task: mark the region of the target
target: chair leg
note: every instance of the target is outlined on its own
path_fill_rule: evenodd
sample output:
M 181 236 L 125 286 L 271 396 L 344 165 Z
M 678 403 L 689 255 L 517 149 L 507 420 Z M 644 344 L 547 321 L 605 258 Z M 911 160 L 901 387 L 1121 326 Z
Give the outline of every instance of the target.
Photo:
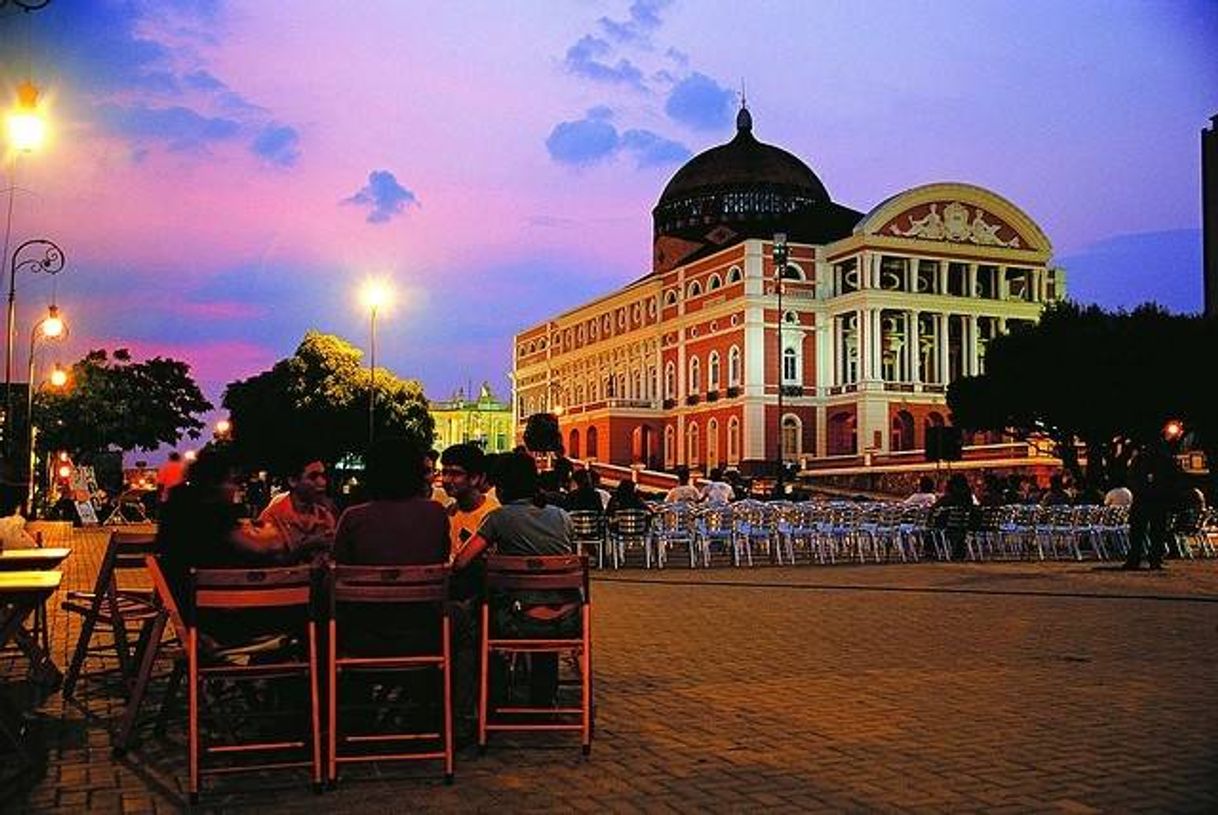
M 580 656 L 581 682 L 582 745 L 582 751 L 585 756 L 590 754 L 591 748 L 591 685 L 592 677 L 590 661 L 591 640 L 590 633 L 590 618 L 589 607 L 585 604 L 582 611 L 583 617 L 582 621 L 583 641 Z
M 321 748 L 320 699 L 319 700 L 317 637 L 316 623 L 311 620 L 308 624 L 309 648 L 309 681 L 310 691 L 313 783 L 316 791 L 320 792 L 323 779 L 323 770 Z
M 451 645 L 451 623 L 447 613 L 442 620 L 443 652 L 442 674 L 443 684 L 444 719 L 443 723 L 444 741 L 444 776 L 446 784 L 452 784 L 454 777 L 454 745 L 453 722 L 453 707 L 451 673 L 452 662 Z
M 199 679 L 197 649 L 197 632 L 193 627 L 189 629 L 187 646 L 188 672 L 188 737 L 189 795 L 192 804 L 198 801 L 200 787 L 199 746 L 200 737 L 199 728 Z
M 338 740 L 337 687 L 338 682 L 337 659 L 336 621 L 332 619 L 328 623 L 329 629 L 327 664 L 328 688 L 328 781 L 332 784 L 337 783 L 337 748 Z
M 72 698 L 87 655 L 89 646 L 100 612 L 100 605 L 104 596 L 104 586 L 101 591 L 95 591 L 91 605 L 84 617 L 72 659 L 65 677 L 62 693 L 65 699 Z
M 184 660 L 177 660 L 170 675 L 164 697 L 158 714 L 154 732 L 159 736 L 163 736 L 186 670 L 186 666 Z
M 489 610 L 487 602 L 483 602 L 482 607 L 480 641 L 480 666 L 478 722 L 478 747 L 484 751 L 487 743 L 487 721 L 489 713 L 488 687 L 489 681 Z
M 161 638 L 167 622 L 167 612 L 161 611 L 153 620 L 142 650 L 140 662 L 132 689 L 113 750 L 116 755 L 121 755 L 129 749 L 131 736 L 150 681 L 155 661 L 160 649 Z

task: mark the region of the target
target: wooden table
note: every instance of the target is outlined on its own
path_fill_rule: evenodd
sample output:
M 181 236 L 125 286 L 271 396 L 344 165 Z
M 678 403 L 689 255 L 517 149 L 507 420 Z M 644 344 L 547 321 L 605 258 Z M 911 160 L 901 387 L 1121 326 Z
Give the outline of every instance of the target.
M 62 563 L 73 552 L 69 547 L 12 549 L 0 551 L 0 572 L 23 571 L 45 571 L 59 568 Z M 34 630 L 41 641 L 42 649 L 49 652 L 49 630 L 45 602 L 38 607 L 35 614 Z
M 38 681 L 53 685 L 62 678 L 49 653 L 23 626 L 25 620 L 43 606 L 59 587 L 63 575 L 57 571 L 1 571 L 0 576 L 0 648 L 14 641 L 30 661 L 31 675 Z M 32 758 L 25 750 L 23 744 L 21 716 L 6 699 L 0 696 L 0 737 L 10 742 L 20 758 L 28 764 Z

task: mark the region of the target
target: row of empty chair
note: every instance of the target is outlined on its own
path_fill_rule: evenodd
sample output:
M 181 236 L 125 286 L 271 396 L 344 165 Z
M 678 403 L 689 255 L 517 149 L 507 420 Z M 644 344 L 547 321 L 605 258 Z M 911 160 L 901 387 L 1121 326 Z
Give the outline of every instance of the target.
M 1128 507 L 1010 505 L 986 507 L 921 507 L 885 502 L 766 502 L 747 500 L 730 504 L 706 505 L 676 503 L 655 505 L 652 510 L 622 510 L 608 517 L 592 511 L 571 512 L 578 543 L 600 568 L 630 565 L 663 568 L 675 557 L 692 568 L 727 562 L 736 567 L 767 561 L 781 565 L 879 562 L 966 559 L 974 561 L 1035 559 L 1107 560 L 1125 558 L 1130 544 Z M 1212 510 L 1191 522 L 1183 519 L 1174 526 L 1177 557 L 1215 557 L 1218 523 Z

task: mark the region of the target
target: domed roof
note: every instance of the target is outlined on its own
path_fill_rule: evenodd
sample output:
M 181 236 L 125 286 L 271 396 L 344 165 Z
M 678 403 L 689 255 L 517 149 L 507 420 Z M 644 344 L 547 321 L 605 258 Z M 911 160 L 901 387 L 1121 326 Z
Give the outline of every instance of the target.
M 747 107 L 742 106 L 737 117 L 737 134 L 731 141 L 698 154 L 681 167 L 667 184 L 657 204 L 657 210 L 667 203 L 692 195 L 729 190 L 778 189 L 801 193 L 801 197 L 817 202 L 829 202 L 827 190 L 812 170 L 796 156 L 780 148 L 760 142 L 752 135 L 752 117 Z

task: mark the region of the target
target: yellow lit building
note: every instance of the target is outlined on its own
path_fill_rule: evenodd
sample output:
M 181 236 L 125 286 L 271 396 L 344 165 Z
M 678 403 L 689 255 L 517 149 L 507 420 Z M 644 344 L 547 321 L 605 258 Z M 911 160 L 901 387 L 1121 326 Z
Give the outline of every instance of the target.
M 487 453 L 507 452 L 514 444 L 514 425 L 511 405 L 498 400 L 488 382 L 481 385 L 476 399 L 469 399 L 464 390 L 459 388 L 449 400 L 429 402 L 429 411 L 435 423 L 435 448 L 441 451 L 451 445 L 466 442 L 479 443 Z

